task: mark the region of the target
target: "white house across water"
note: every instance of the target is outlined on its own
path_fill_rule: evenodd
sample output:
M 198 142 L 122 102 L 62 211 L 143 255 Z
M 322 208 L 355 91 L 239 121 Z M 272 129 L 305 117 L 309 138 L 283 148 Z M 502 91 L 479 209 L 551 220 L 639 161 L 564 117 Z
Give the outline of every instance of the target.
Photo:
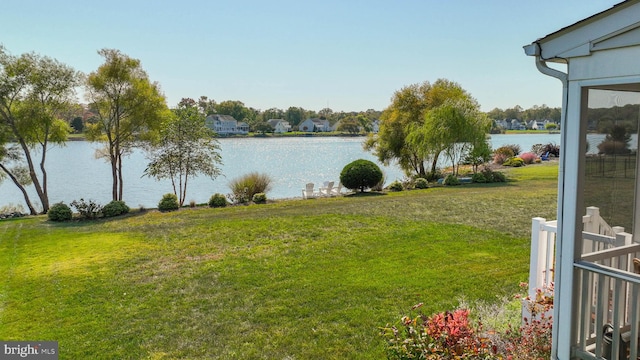
M 630 148 L 628 136 L 639 132 L 640 113 L 640 0 L 627 0 L 611 8 L 543 37 L 524 47 L 526 55 L 533 56 L 539 72 L 559 79 L 563 87 L 561 131 L 562 145 L 559 168 L 557 238 L 549 254 L 556 257 L 553 267 L 555 286 L 552 359 L 637 359 L 640 315 L 640 265 L 640 242 L 640 195 L 637 148 Z M 588 132 L 599 132 L 603 135 L 596 154 L 588 149 L 586 138 Z M 598 222 L 587 225 L 585 218 L 593 219 L 594 212 L 598 212 Z M 533 233 L 543 227 L 534 223 Z M 552 67 L 550 63 L 562 64 L 560 68 Z

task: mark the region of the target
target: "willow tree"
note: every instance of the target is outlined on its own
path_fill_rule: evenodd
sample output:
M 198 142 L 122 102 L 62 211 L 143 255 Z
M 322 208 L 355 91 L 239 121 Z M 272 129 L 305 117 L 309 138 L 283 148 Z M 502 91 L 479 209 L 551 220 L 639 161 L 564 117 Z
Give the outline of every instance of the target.
M 448 101 L 462 100 L 463 101 L 471 98 L 469 94 L 457 83 L 444 79 L 439 79 L 432 84 L 427 81 L 420 84 L 409 85 L 394 93 L 391 104 L 383 113 L 380 120 L 379 133 L 369 136 L 364 145 L 365 149 L 374 153 L 380 162 L 387 165 L 395 161 L 408 176 L 416 176 L 428 178 L 437 171 L 437 163 L 443 147 L 430 145 L 420 139 L 420 134 L 414 136 L 413 141 L 407 141 L 410 134 L 422 128 L 430 111 L 437 108 Z
M 168 121 L 160 132 L 160 142 L 151 144 L 147 151 L 147 156 L 150 162 L 144 172 L 146 176 L 153 177 L 159 180 L 169 178 L 171 182 L 174 194 L 178 197 L 180 207 L 184 204 L 189 179 L 202 174 L 214 180 L 221 172 L 217 165 L 222 164 L 219 144 L 214 137 L 215 133 L 205 126 L 205 116 L 198 108 L 195 101 L 191 99 L 182 99 L 177 108 L 172 110 L 173 115 Z
M 80 75 L 70 67 L 50 58 L 31 53 L 13 56 L 0 47 L 0 169 L 6 177 L 12 180 L 22 193 L 31 214 L 36 214 L 37 211 L 25 187 L 32 184 L 42 205 L 42 212 L 46 213 L 49 209 L 46 163 L 47 150 L 51 143 L 62 144 L 66 141 L 70 128 L 67 123 L 59 118 L 62 112 L 69 107 L 73 100 Z M 36 167 L 37 156 L 40 161 Z
M 483 147 L 486 143 L 486 135 L 490 128 L 492 122 L 480 110 L 479 105 L 472 97 L 459 99 L 449 99 L 439 106 L 431 110 L 426 114 L 424 124 L 419 127 L 413 127 L 406 140 L 411 146 L 428 153 L 439 154 L 444 154 L 452 165 L 454 175 L 458 174 L 459 166 L 464 157 L 470 153 L 475 147 Z
M 100 150 L 98 155 L 106 158 L 111 165 L 112 183 L 112 200 L 122 200 L 123 194 L 123 156 L 128 155 L 140 142 L 154 138 L 161 126 L 163 119 L 168 116 L 168 110 L 164 96 L 160 93 L 159 85 L 150 81 L 139 60 L 131 58 L 117 50 L 111 49 L 103 49 L 98 52 L 106 61 L 95 71 L 89 74 L 86 81 L 86 95 L 91 107 L 96 110 L 98 122 L 87 127 L 87 138 L 92 141 L 104 142 L 105 147 Z

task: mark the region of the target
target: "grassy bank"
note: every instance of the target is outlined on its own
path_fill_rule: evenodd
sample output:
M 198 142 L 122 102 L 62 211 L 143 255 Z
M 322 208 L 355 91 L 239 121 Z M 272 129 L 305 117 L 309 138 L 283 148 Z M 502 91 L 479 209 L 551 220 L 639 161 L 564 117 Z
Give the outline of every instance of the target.
M 425 312 L 442 311 L 454 307 L 462 295 L 469 300 L 495 301 L 498 297 L 515 292 L 519 281 L 527 280 L 530 219 L 536 215 L 554 219 L 557 167 L 548 163 L 512 170 L 508 184 L 476 185 L 354 197 L 278 202 L 274 204 L 220 209 L 196 208 L 165 214 L 150 212 L 112 221 L 54 224 L 41 217 L 0 221 L 0 328 L 0 340 L 59 340 L 61 359 L 174 359 L 378 359 L 384 356 L 382 339 L 378 336 L 378 327 L 398 320 L 414 303 L 425 302 Z

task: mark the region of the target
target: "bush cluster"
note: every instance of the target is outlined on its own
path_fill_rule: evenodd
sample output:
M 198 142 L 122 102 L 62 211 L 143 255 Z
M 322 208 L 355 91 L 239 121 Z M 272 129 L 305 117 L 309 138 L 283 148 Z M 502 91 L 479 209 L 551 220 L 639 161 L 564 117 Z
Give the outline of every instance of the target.
M 209 207 L 214 207 L 214 208 L 227 206 L 228 203 L 224 195 L 220 194 L 221 193 L 217 193 L 213 195 L 212 195 L 208 203 Z
M 67 205 L 62 202 L 55 204 L 51 206 L 47 214 L 49 220 L 58 222 L 71 220 L 73 215 L 71 210 L 68 205 Z
M 534 163 L 538 157 L 535 153 L 531 152 L 524 152 L 526 153 L 522 153 L 519 157 L 520 158 L 523 160 L 526 165 Z
M 482 172 L 477 172 L 472 175 L 472 182 L 475 183 L 487 183 L 487 180 L 485 176 Z
M 253 172 L 234 179 L 228 184 L 231 192 L 228 196 L 232 203 L 246 203 L 252 200 L 254 195 L 258 193 L 266 193 L 271 190 L 273 180 L 269 175 L 256 172 Z
M 551 356 L 552 319 L 550 315 L 553 310 L 553 286 L 549 289 L 539 289 L 534 299 L 520 293 L 515 297 L 522 301 L 525 308 L 529 311 L 530 317 L 525 318 L 524 323 L 520 325 L 520 319 L 511 319 L 508 324 L 501 324 L 505 329 L 496 328 L 485 331 L 482 322 L 470 320 L 471 310 L 463 308 L 427 316 L 422 313 L 415 317 L 403 316 L 399 325 L 387 325 L 380 330 L 386 344 L 387 359 L 492 359 L 507 359 L 516 360 L 547 359 Z M 479 313 L 475 318 L 492 318 L 496 315 Z M 413 306 L 412 311 L 422 307 L 423 303 Z M 510 324 L 513 320 L 518 321 L 517 325 Z M 527 283 L 522 283 L 523 290 L 527 287 Z
M 96 219 L 100 214 L 102 210 L 102 206 L 92 200 L 86 201 L 82 198 L 79 200 L 74 200 L 69 204 L 76 209 L 81 218 L 86 219 Z
M 450 174 L 446 176 L 443 182 L 443 185 L 448 186 L 455 186 L 460 185 L 460 180 L 455 175 L 451 174 Z
M 523 159 L 519 157 L 513 157 L 508 159 L 502 164 L 503 166 L 518 167 L 524 166 L 525 164 Z
M 163 212 L 177 210 L 179 207 L 178 199 L 176 195 L 172 193 L 168 193 L 164 195 L 163 196 L 158 205 L 158 209 Z
M 414 187 L 417 189 L 424 189 L 428 188 L 428 183 L 427 179 L 423 178 L 418 178 L 416 179 L 415 180 Z
M 112 201 L 106 205 L 102 209 L 102 213 L 104 217 L 113 217 L 121 215 L 126 214 L 130 211 L 130 208 L 126 205 L 124 201 Z
M 487 183 L 502 182 L 506 182 L 506 177 L 503 172 L 498 171 L 494 171 L 488 168 L 484 168 L 481 173 L 484 177 L 485 178 Z
M 400 181 L 396 180 L 389 184 L 387 188 L 387 189 L 391 191 L 402 191 L 404 190 L 404 186 L 403 185 Z
M 532 152 L 538 155 L 543 155 L 549 153 L 549 155 L 556 157 L 560 157 L 560 147 L 554 143 L 548 143 L 546 144 L 534 144 L 531 149 L 531 153 Z
M 622 155 L 631 153 L 628 146 L 625 142 L 612 140 L 605 140 L 597 145 L 598 151 L 600 154 L 611 155 Z
M 265 193 L 257 193 L 253 195 L 252 200 L 255 204 L 266 204 L 267 200 L 267 197 Z

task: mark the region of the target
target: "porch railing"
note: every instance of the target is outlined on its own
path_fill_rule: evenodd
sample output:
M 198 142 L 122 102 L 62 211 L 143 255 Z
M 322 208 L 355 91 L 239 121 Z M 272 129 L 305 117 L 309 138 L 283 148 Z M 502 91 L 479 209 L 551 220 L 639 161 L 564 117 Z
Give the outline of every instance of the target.
M 576 287 L 581 295 L 577 307 L 579 314 L 576 325 L 577 342 L 574 347 L 576 357 L 583 359 L 637 359 L 640 307 L 640 277 L 633 273 L 640 271 L 640 263 L 634 266 L 634 259 L 640 258 L 640 244 L 633 243 L 631 234 L 625 233 L 623 227 L 611 227 L 600 217 L 598 207 L 589 207 L 583 219 L 583 249 L 581 259 L 573 265 L 578 271 Z M 531 257 L 529 281 L 529 295 L 533 297 L 537 289 L 549 287 L 553 280 L 553 272 L 557 226 L 556 221 L 547 221 L 542 218 L 533 218 L 532 222 Z

